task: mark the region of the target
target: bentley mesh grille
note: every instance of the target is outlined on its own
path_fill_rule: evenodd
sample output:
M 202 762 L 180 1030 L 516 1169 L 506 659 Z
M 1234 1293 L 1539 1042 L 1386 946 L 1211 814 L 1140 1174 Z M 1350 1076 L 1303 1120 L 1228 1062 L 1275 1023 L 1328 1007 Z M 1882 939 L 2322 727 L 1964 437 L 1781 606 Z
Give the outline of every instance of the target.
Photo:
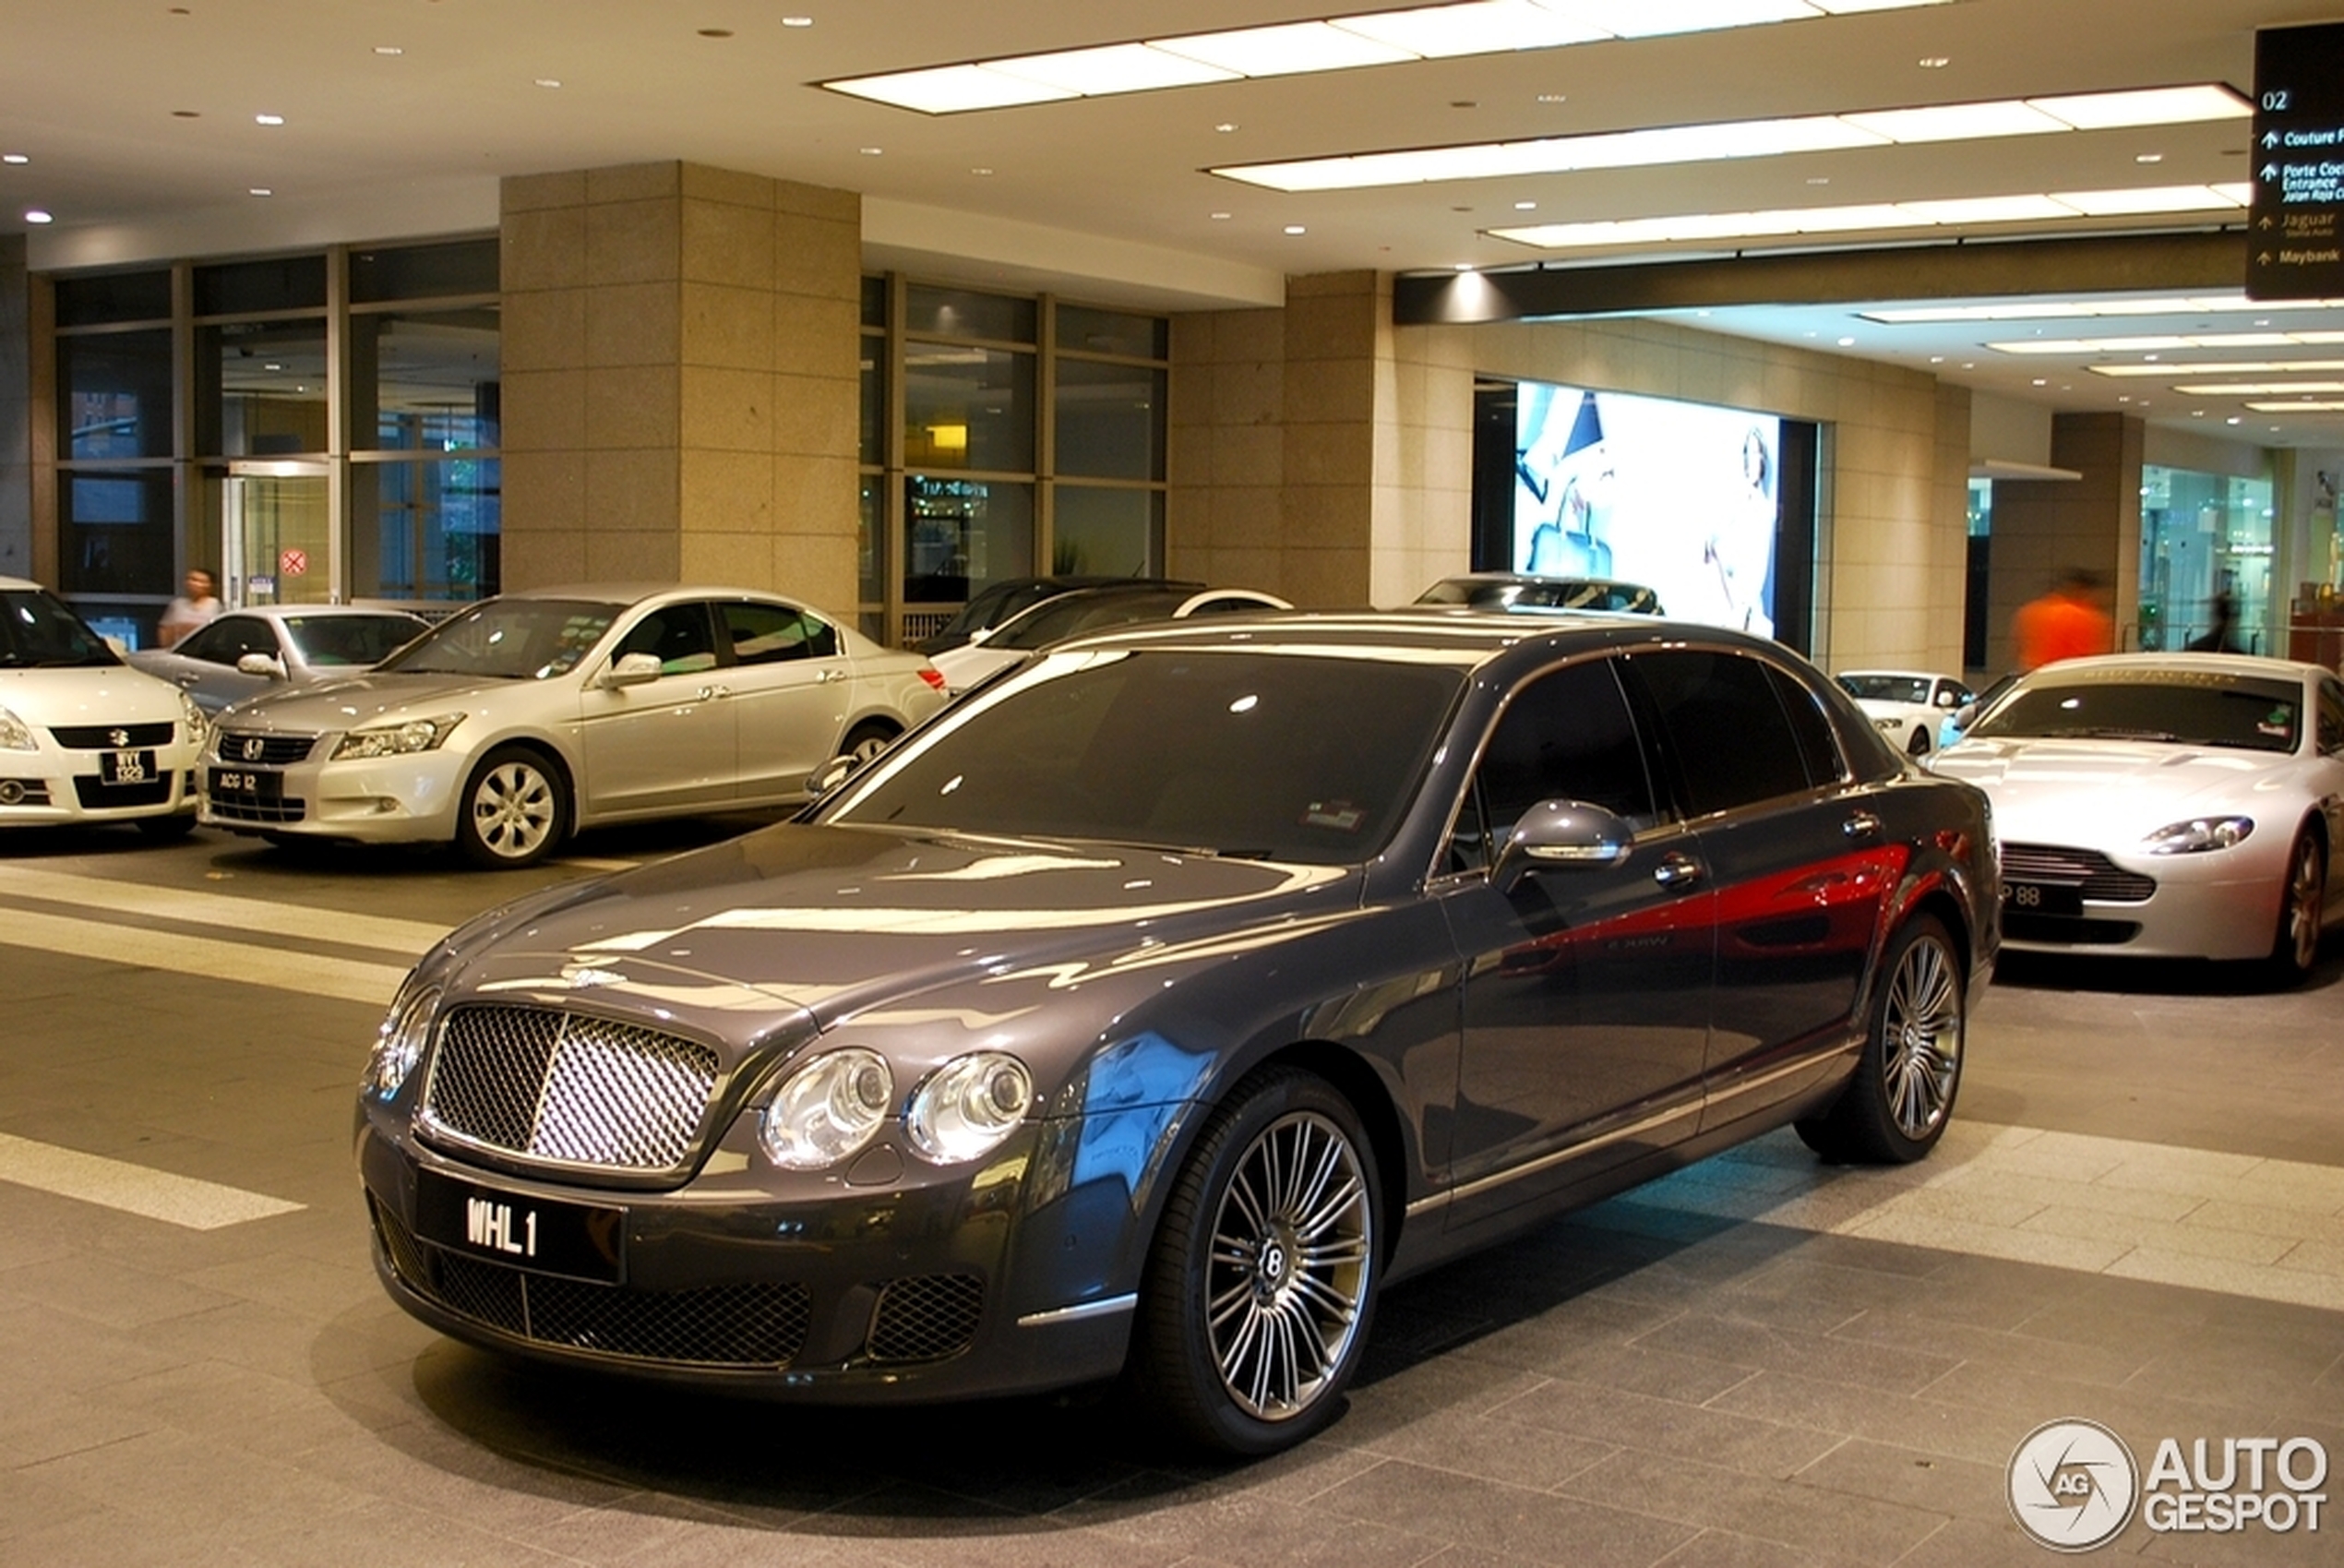
M 888 1282 L 882 1288 L 865 1348 L 874 1361 L 907 1362 L 939 1359 L 964 1350 L 974 1338 L 982 1304 L 983 1282 L 975 1276 L 956 1275 L 903 1277 Z
M 2005 843 L 2001 848 L 2002 873 L 2006 880 L 2077 886 L 2085 899 L 2099 902 L 2127 903 L 2146 902 L 2157 891 L 2155 879 L 2121 868 L 2101 853 L 2083 848 Z
M 223 762 L 281 767 L 305 760 L 316 745 L 317 736 L 249 734 L 222 732 L 218 739 L 214 754 Z
M 515 1006 L 472 1006 L 454 1010 L 447 1019 L 425 1090 L 424 1110 L 429 1123 L 467 1139 L 520 1155 L 631 1171 L 669 1171 L 684 1163 L 718 1077 L 716 1052 L 696 1042 L 622 1023 L 550 1009 Z
M 646 1291 L 535 1275 L 422 1244 L 388 1209 L 373 1204 L 377 1233 L 401 1282 L 451 1312 L 501 1333 L 542 1344 L 650 1361 L 712 1366 L 781 1368 L 794 1360 L 803 1347 L 811 1318 L 809 1293 L 802 1284 L 754 1282 L 674 1291 Z

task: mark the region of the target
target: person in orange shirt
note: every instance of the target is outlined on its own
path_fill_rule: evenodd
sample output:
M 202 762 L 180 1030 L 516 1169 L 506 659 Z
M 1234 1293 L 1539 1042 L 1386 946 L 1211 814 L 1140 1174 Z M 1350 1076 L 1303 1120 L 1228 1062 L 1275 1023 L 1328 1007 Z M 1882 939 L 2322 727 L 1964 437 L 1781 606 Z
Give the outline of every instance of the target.
M 2023 673 L 2059 660 L 2111 652 L 2114 644 L 2111 617 L 2100 605 L 2105 581 L 2098 573 L 2080 568 L 2068 568 L 2048 593 L 2020 607 L 2013 623 L 2018 669 Z

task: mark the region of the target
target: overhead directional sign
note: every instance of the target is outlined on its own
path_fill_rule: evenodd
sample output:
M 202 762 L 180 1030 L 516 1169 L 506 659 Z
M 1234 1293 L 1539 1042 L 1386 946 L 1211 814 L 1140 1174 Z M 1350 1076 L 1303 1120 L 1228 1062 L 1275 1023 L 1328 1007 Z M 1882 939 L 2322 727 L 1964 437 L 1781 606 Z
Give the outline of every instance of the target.
M 2344 23 L 2262 29 L 2256 33 L 2255 110 L 2246 293 L 2250 298 L 2277 300 L 2344 297 Z

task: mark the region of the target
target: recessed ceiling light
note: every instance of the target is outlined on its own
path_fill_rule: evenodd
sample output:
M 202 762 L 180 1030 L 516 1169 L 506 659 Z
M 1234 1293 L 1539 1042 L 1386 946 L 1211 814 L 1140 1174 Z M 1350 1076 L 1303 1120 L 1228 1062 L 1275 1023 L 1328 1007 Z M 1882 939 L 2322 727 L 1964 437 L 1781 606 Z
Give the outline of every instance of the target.
M 2147 165 L 2160 163 L 2163 160 L 2163 155 L 2159 153 L 2143 153 L 2135 155 L 2135 160 L 2136 163 Z
M 2128 403 L 2132 401 L 2131 395 L 2120 395 L 2117 401 L 2121 403 Z
M 971 172 L 972 175 L 984 176 L 992 176 L 995 172 L 992 168 L 984 166 L 972 167 Z
M 14 165 L 22 165 L 30 162 L 30 157 L 24 153 L 13 153 L 0 154 L 0 162 Z
M 248 188 L 248 194 L 253 197 L 266 197 L 273 196 L 273 189 L 269 187 L 262 187 L 257 186 Z
M 54 221 L 54 215 L 45 209 L 32 209 L 24 212 L 24 218 L 27 222 L 33 224 L 47 224 Z
M 1975 362 L 1963 362 L 1961 368 L 1967 370 L 1973 370 L 1977 367 Z
M 1232 217 L 1232 213 L 1226 211 L 1214 211 L 1209 216 L 1214 221 L 1229 221 Z
M 534 78 L 533 85 L 543 89 L 559 89 L 563 84 L 559 78 Z
M 398 56 L 403 54 L 403 47 L 392 45 L 378 45 L 374 47 L 372 52 L 376 54 L 381 56 Z
M 861 154 L 867 156 L 879 156 L 883 154 L 883 148 L 877 146 L 864 146 L 858 150 Z
M 1562 93 L 1542 93 L 1536 96 L 1537 102 L 1549 104 L 1558 104 L 1567 102 L 1567 95 Z
M 2032 379 L 2032 385 L 2039 387 L 2042 387 L 2047 385 L 2047 378 L 2038 377 Z
M 1924 56 L 1916 61 L 1919 66 L 1925 69 L 1943 69 L 1951 64 L 1948 56 Z
M 255 124 L 265 126 L 281 126 L 285 123 L 283 115 L 264 113 L 255 114 Z
M 2229 425 L 2238 425 L 2242 422 L 2241 416 L 2232 415 L 2226 418 L 2225 423 Z
M 1843 347 L 1854 346 L 1857 340 L 1851 336 L 1842 336 L 1836 340 L 1837 345 Z
M 1307 231 L 1306 226 L 1298 224 L 1290 224 L 1284 227 L 1284 233 L 1290 236 L 1303 235 Z
M 1524 211 L 1536 210 L 1538 205 L 1536 201 L 1525 200 L 1513 203 L 1514 210 Z
M 1820 176 L 1818 177 L 1809 177 L 1805 183 L 1812 186 L 1826 186 L 1831 183 L 1828 176 Z
M 270 372 L 281 371 L 283 367 L 281 362 L 265 362 L 264 369 Z
M 1474 269 L 1474 264 L 1470 262 L 1461 262 L 1453 265 L 1453 269 L 1460 273 L 1471 272 Z
M 781 18 L 782 25 L 787 28 L 798 29 L 808 28 L 814 25 L 814 18 L 807 16 L 785 16 Z
M 1214 125 L 1214 128 L 1216 133 L 1227 134 L 1236 132 L 1239 127 L 1237 123 L 1229 122 L 1225 122 Z
M 1944 355 L 1933 355 L 1930 356 L 1929 363 L 1933 364 L 1941 364 L 1944 362 Z

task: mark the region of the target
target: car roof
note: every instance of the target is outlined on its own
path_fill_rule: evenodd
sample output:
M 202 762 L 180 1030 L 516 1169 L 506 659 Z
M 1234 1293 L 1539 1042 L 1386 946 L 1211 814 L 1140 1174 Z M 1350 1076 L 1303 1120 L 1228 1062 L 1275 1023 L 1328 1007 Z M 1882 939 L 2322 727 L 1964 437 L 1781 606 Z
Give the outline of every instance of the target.
M 425 617 L 403 606 L 358 604 L 295 604 L 246 605 L 224 612 L 223 616 L 250 616 L 273 620 L 300 616 L 329 616 L 336 617 L 356 616 L 397 616 L 427 624 Z
M 1525 650 L 1525 658 L 1615 647 L 1701 644 L 1782 655 L 1790 652 L 1778 642 L 1728 628 L 1644 615 L 1588 612 L 1566 618 L 1527 620 L 1520 616 L 1463 609 L 1411 606 L 1386 610 L 1238 612 L 1082 633 L 1052 647 L 1048 652 L 1101 648 L 1271 651 L 1351 656 L 1476 669 Z
M 550 585 L 510 590 L 496 595 L 498 599 L 538 601 L 585 601 L 610 604 L 628 608 L 660 600 L 736 598 L 784 603 L 795 608 L 807 608 L 802 600 L 772 591 L 736 585 L 638 581 L 608 581 Z
M 2038 676 L 2053 677 L 2087 671 L 2136 669 L 2163 669 L 2215 673 L 2249 677 L 2302 679 L 2333 673 L 2322 664 L 2245 654 L 2175 652 L 2134 652 L 2095 656 L 2060 661 L 2026 674 L 2028 679 Z
M 1943 679 L 1963 684 L 1962 677 L 1945 673 L 1915 669 L 1880 668 L 1855 668 L 1837 672 L 1840 678 L 1872 676 L 1932 681 Z

